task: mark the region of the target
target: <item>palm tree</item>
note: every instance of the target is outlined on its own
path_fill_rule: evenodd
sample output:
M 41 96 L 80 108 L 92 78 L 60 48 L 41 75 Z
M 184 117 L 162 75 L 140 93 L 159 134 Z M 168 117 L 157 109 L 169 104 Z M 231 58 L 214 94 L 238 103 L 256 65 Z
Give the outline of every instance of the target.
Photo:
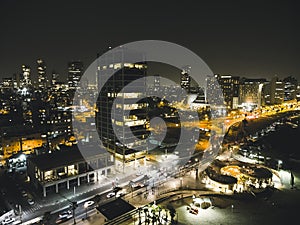
M 167 207 L 169 211 L 171 219 L 171 224 L 174 224 L 175 221 L 174 220 L 176 213 L 176 211 L 173 206 L 169 204 L 168 206 L 167 204 Z
M 152 216 L 152 224 L 154 225 L 155 221 L 155 210 L 153 209 L 151 210 Z
M 141 223 L 141 208 L 138 208 L 139 220 L 139 225 L 141 225 L 142 221 Z
M 144 209 L 145 219 L 145 223 L 148 223 L 149 222 L 148 213 L 148 208 L 145 207 Z
M 164 218 L 167 223 L 168 220 L 168 209 L 165 209 L 165 217 Z
M 46 211 L 48 212 L 45 212 L 43 216 L 42 223 L 44 225 L 50 225 L 51 216 L 51 212 L 50 211 Z

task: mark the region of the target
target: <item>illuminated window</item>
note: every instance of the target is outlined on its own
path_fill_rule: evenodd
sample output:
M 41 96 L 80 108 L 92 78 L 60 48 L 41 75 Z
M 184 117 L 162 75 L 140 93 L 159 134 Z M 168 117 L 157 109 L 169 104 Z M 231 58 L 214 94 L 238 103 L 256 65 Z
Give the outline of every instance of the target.
M 78 174 L 78 172 L 75 167 L 75 165 L 72 165 L 68 166 L 68 176 L 72 176 Z
M 115 124 L 119 126 L 123 126 L 123 122 L 119 121 L 115 121 L 117 122 Z
M 133 68 L 134 66 L 134 64 L 130 63 L 124 63 L 124 67 Z
M 50 171 L 46 171 L 44 174 L 44 178 L 47 182 L 47 180 L 51 180 L 53 177 L 53 172 L 51 169 Z
M 114 69 L 120 69 L 122 67 L 121 63 L 118 63 L 114 64 Z

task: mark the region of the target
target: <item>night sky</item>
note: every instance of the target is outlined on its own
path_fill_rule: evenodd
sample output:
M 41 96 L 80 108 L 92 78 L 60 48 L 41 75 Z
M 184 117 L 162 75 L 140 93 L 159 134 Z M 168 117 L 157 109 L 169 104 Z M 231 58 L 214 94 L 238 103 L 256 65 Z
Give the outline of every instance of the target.
M 300 13 L 300 5 L 298 1 L 202 1 L 122 1 L 75 1 L 63 0 L 58 1 L 0 0 L 0 77 L 10 77 L 14 73 L 20 73 L 22 64 L 30 65 L 35 73 L 35 60 L 42 57 L 46 62 L 48 70 L 55 70 L 62 75 L 66 74 L 68 61 L 79 59 L 83 61 L 86 67 L 95 60 L 98 52 L 102 52 L 109 46 L 115 47 L 133 41 L 153 39 L 173 42 L 186 47 L 198 54 L 209 66 L 214 73 L 227 74 L 250 77 L 261 77 L 269 79 L 276 74 L 281 78 L 291 75 L 295 77 L 300 81 Z

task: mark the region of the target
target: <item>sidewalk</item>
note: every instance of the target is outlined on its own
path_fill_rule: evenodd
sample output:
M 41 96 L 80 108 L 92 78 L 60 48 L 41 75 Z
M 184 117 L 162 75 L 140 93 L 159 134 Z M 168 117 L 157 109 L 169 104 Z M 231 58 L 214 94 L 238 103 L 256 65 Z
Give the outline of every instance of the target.
M 206 189 L 199 179 L 194 179 L 194 172 L 191 172 L 182 177 L 182 184 L 181 179 L 177 179 L 173 178 L 162 184 L 158 187 L 156 182 L 155 184 L 154 193 L 151 187 L 138 189 L 138 190 L 125 196 L 124 199 L 137 208 L 142 207 L 146 205 L 155 201 L 159 201 L 156 203 L 160 205 L 160 201 L 166 202 L 170 202 L 177 201 L 179 198 L 182 199 L 189 197 L 202 195 L 209 194 L 217 194 L 213 191 Z M 105 222 L 105 218 L 99 213 L 89 213 L 88 220 L 82 220 L 78 219 L 76 223 L 82 225 L 103 225 Z M 128 220 L 121 225 L 133 225 L 138 223 L 133 220 Z M 64 225 L 70 224 L 70 222 L 66 222 Z M 142 191 L 142 194 L 138 194 L 138 193 Z M 148 193 L 145 197 L 145 193 Z
M 128 184 L 129 180 L 136 178 L 137 168 L 127 167 L 126 169 L 126 173 L 116 172 L 108 177 L 104 179 L 98 181 L 94 183 L 87 184 L 83 184 L 80 186 L 70 187 L 70 189 L 60 190 L 59 193 L 53 193 L 49 194 L 45 197 L 35 194 L 36 203 L 31 210 L 24 211 L 24 213 L 22 217 L 24 222 L 43 215 L 46 212 L 56 212 L 68 207 L 71 201 L 75 201 L 80 203 L 89 199 L 98 194 L 104 193 L 110 190 L 113 186 L 113 182 L 121 186 Z

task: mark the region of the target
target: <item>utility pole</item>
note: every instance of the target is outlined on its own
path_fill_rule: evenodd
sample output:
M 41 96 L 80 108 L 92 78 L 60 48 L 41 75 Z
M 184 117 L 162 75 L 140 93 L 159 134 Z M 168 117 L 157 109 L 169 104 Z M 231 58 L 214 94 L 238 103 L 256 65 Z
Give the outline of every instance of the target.
M 22 222 L 22 212 L 21 205 L 19 205 L 19 213 L 21 224 Z
M 75 211 L 78 206 L 77 202 L 75 200 L 75 202 L 70 200 L 66 197 L 64 195 L 60 194 L 63 198 L 65 198 L 69 203 L 70 201 L 70 208 L 71 208 L 73 213 L 73 217 L 74 223 L 72 224 L 76 224 L 76 220 Z
M 77 224 L 76 223 L 75 211 L 78 206 L 77 202 L 72 202 L 71 205 L 73 214 L 73 218 L 74 222 L 73 224 Z

